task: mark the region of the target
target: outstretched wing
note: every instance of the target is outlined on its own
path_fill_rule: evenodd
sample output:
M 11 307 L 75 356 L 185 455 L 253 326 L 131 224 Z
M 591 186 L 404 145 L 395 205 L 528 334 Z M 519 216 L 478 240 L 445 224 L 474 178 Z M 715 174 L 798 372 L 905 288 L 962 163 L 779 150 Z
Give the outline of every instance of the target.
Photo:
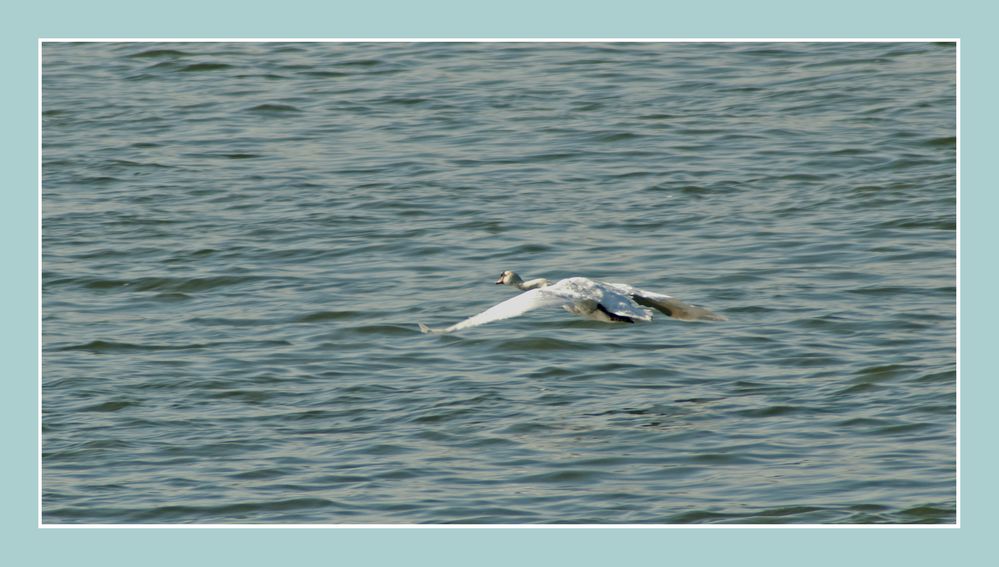
M 564 297 L 568 302 L 583 305 L 589 304 L 610 314 L 630 319 L 649 321 L 652 317 L 651 311 L 640 306 L 634 302 L 630 295 L 615 287 L 603 283 L 580 277 L 575 277 L 562 280 L 546 289 L 550 293 Z
M 481 325 L 490 322 L 511 318 L 541 307 L 563 305 L 571 301 L 554 294 L 548 293 L 543 289 L 530 290 L 494 306 L 478 314 L 444 329 L 438 330 L 432 329 L 420 323 L 421 330 L 425 333 L 431 332 L 438 333 L 448 333 Z
M 689 304 L 667 295 L 638 289 L 626 284 L 613 283 L 608 285 L 630 296 L 632 300 L 641 305 L 659 310 L 672 318 L 687 321 L 703 320 L 714 321 L 723 321 L 728 319 L 705 308 Z

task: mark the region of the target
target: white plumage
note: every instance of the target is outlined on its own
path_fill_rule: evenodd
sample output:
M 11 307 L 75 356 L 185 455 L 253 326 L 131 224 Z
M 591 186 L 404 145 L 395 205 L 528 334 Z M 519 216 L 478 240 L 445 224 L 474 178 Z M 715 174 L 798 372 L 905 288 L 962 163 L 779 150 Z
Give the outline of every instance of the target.
M 552 306 L 560 306 L 572 313 L 591 319 L 607 322 L 633 323 L 637 321 L 651 321 L 653 312 L 645 307 L 654 308 L 673 318 L 687 321 L 702 320 L 725 320 L 725 318 L 706 309 L 687 304 L 667 295 L 642 290 L 626 284 L 600 282 L 581 277 L 567 278 L 554 283 L 542 278 L 525 282 L 514 272 L 505 270 L 496 283 L 508 285 L 525 291 L 521 294 L 498 304 L 480 313 L 444 329 L 434 330 L 420 323 L 421 330 L 426 333 L 448 333 L 518 316 L 537 308 Z

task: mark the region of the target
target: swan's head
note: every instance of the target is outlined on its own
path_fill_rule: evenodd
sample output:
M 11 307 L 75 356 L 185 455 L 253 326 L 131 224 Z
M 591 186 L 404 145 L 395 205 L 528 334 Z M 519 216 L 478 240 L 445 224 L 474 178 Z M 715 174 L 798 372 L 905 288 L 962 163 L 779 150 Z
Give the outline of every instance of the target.
M 495 283 L 498 285 L 500 284 L 512 286 L 516 286 L 523 282 L 522 278 L 514 272 L 509 270 L 503 272 Z

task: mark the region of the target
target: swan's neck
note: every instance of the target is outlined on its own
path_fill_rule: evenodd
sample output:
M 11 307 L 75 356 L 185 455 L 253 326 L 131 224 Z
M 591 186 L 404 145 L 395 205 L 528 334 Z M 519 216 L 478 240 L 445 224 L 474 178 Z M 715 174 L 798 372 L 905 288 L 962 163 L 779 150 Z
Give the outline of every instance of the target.
M 539 278 L 531 280 L 524 282 L 518 282 L 515 284 L 517 288 L 525 291 L 535 289 L 541 288 L 550 285 L 549 281 L 543 278 Z

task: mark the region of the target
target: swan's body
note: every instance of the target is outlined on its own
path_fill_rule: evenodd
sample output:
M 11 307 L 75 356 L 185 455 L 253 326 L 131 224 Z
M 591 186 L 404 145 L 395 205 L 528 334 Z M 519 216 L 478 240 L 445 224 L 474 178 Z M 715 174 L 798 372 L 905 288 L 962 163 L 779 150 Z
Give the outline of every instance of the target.
M 441 330 L 434 330 L 421 323 L 420 327 L 423 332 L 448 333 L 517 316 L 537 308 L 551 306 L 562 306 L 566 311 L 591 319 L 606 322 L 632 323 L 652 320 L 652 311 L 646 307 L 654 308 L 673 318 L 686 321 L 701 320 L 725 320 L 725 318 L 706 309 L 687 304 L 667 295 L 641 290 L 626 284 L 600 282 L 581 277 L 572 277 L 552 283 L 542 277 L 524 282 L 515 272 L 505 271 L 496 283 L 508 285 L 524 291 L 520 295 L 496 305 L 472 317 Z

